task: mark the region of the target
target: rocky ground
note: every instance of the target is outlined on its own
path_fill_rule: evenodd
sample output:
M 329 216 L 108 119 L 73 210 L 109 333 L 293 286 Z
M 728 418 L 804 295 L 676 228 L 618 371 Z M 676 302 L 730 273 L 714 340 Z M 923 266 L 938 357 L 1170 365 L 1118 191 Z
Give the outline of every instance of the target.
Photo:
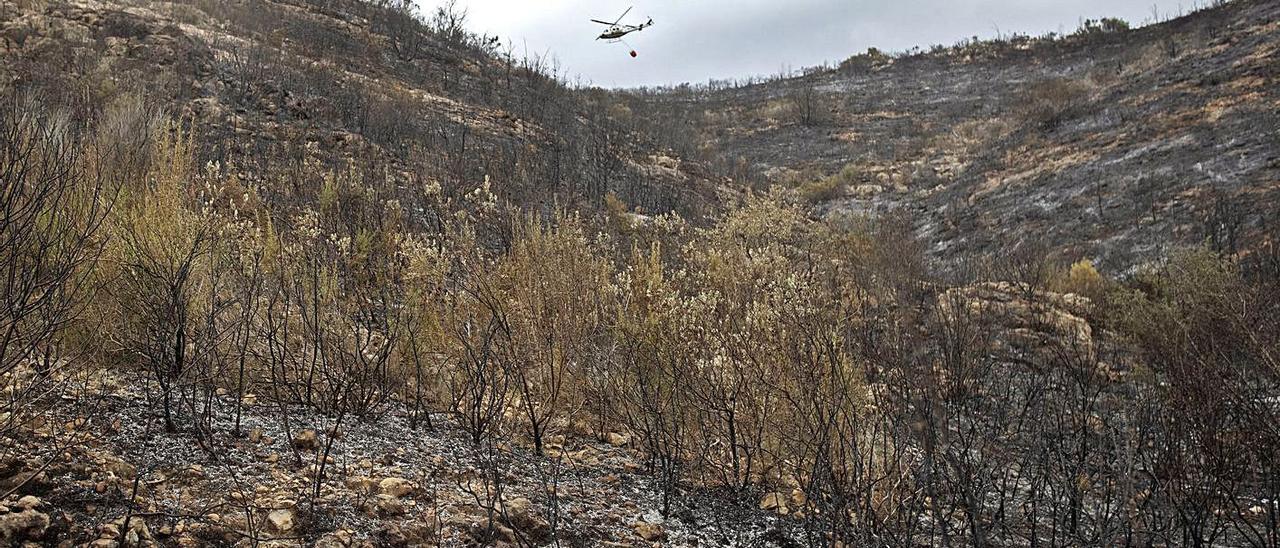
M 368 420 L 335 419 L 301 408 L 281 409 L 252 393 L 246 395 L 239 436 L 235 432 L 234 398 L 224 392 L 210 398 L 212 436 L 197 439 L 192 430 L 165 432 L 153 382 L 143 372 L 94 370 L 61 373 L 49 411 L 28 427 L 0 438 L 0 494 L 9 493 L 0 505 L 0 542 L 21 545 L 153 546 L 470 546 L 793 546 L 804 532 L 805 494 L 797 489 L 737 494 L 697 487 L 691 477 L 675 495 L 667 518 L 661 515 L 661 491 L 628 433 L 594 431 L 585 424 L 564 423 L 547 441 L 546 454 L 538 457 L 518 431 L 499 431 L 493 445 L 478 446 L 445 414 L 432 415 L 432 426 L 413 425 L 402 407 Z M 1074 295 L 1035 291 L 1015 283 L 984 283 L 941 291 L 937 303 L 944 311 L 955 307 L 988 317 L 997 334 L 989 351 L 1014 363 L 1027 356 L 1069 348 L 1093 354 L 1106 339 L 1090 325 L 1090 300 Z M 1123 375 L 1121 364 L 1109 364 L 1107 375 Z M 316 482 L 318 465 L 323 462 L 324 476 Z
M 221 435 L 203 444 L 187 433 L 166 433 L 156 408 L 148 404 L 144 377 L 112 374 L 64 399 L 55 412 L 21 435 L 4 440 L 6 453 L 19 457 L 4 475 L 0 488 L 17 490 L 0 506 L 0 540 L 13 545 L 128 546 L 430 546 L 502 545 L 525 546 L 646 546 L 771 545 L 761 539 L 785 539 L 790 525 L 777 495 L 761 506 L 757 498 L 737 506 L 697 491 L 678 494 L 669 519 L 659 515 L 660 496 L 627 435 L 555 435 L 542 458 L 526 447 L 503 442 L 481 449 L 443 416 L 435 417 L 436 428 L 411 428 L 404 414 L 394 412 L 375 420 L 338 425 L 316 494 L 316 471 L 329 443 L 333 420 L 293 409 L 287 434 L 277 409 L 255 402 L 248 406 L 242 419 L 243 437 Z M 214 432 L 232 432 L 234 419 L 226 397 L 215 400 Z
M 892 58 L 792 80 L 715 93 L 684 103 L 718 154 L 745 160 L 778 178 L 807 169 L 833 174 L 853 165 L 847 186 L 819 211 L 908 212 L 936 255 L 972 257 L 1032 238 L 1073 259 L 1089 256 L 1105 268 L 1122 271 L 1161 251 L 1157 244 L 1198 242 L 1215 222 L 1245 246 L 1260 246 L 1280 204 L 1277 77 L 1280 7 L 1276 2 L 1242 0 L 1185 19 L 1130 33 L 1023 47 L 1014 43 L 957 54 Z M 539 456 L 512 431 L 481 447 L 443 413 L 433 417 L 434 426 L 412 425 L 404 408 L 364 420 L 341 420 L 301 408 L 282 409 L 250 394 L 237 431 L 232 397 L 216 393 L 207 400 L 211 437 L 193 434 L 189 409 L 181 413 L 179 432 L 165 432 L 153 385 L 142 371 L 64 370 L 38 421 L 15 430 L 0 416 L 0 544 L 67 546 L 415 546 L 789 546 L 798 535 L 805 495 L 793 490 L 732 496 L 685 486 L 664 518 L 661 491 L 629 435 L 564 424 Z M 397 169 L 466 181 L 493 166 L 474 160 L 526 149 L 528 156 L 510 161 L 533 181 L 576 181 L 561 164 L 586 158 L 581 174 L 602 179 L 597 189 L 538 188 L 510 196 L 546 199 L 564 191 L 594 196 L 606 188 L 653 212 L 670 202 L 710 209 L 722 178 L 676 156 L 637 145 L 595 142 L 604 135 L 576 117 L 583 108 L 571 104 L 573 124 L 555 125 L 556 116 L 515 115 L 532 85 L 499 86 L 493 59 L 445 58 L 434 45 L 420 59 L 398 60 L 385 53 L 386 37 L 353 11 L 319 9 L 334 2 L 267 0 L 178 4 L 133 0 L 38 2 L 0 0 L 0 83 L 16 85 L 41 74 L 100 83 L 103 98 L 130 82 L 150 85 L 160 103 L 201 128 L 203 154 L 233 158 L 379 158 Z M 990 351 L 1011 356 L 1053 351 L 1057 342 L 1092 355 L 1100 345 L 1085 299 L 1034 292 L 1018 284 L 992 283 L 940 291 L 939 307 L 958 306 L 992 316 L 1002 333 Z M 1028 83 L 1064 77 L 1089 86 L 1080 105 L 1050 127 L 1032 124 L 1017 113 Z M 336 91 L 354 82 L 368 84 L 359 100 L 397 114 L 357 131 Z M 790 92 L 811 85 L 827 101 L 819 123 L 804 126 L 786 119 Z M 286 20 L 284 38 L 248 24 L 261 18 L 259 8 Z M 409 165 L 419 149 L 398 146 L 407 139 L 435 152 L 426 166 Z M 578 153 L 561 156 L 562 134 L 576 131 Z M 1107 376 L 1124 376 L 1124 363 L 1107 363 Z M 474 148 L 451 153 L 459 135 Z M 658 95 L 653 104 L 682 98 Z

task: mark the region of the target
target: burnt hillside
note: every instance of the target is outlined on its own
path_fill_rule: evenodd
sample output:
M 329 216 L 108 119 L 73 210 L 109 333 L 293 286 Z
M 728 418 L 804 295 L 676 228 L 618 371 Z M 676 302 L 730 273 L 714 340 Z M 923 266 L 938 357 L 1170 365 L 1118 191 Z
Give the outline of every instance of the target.
M 0 0 L 0 546 L 563 547 L 1280 546 L 1280 254 L 1259 265 L 1276 211 L 1276 5 L 1245 0 L 1137 32 L 1114 20 L 1088 24 L 1072 38 L 1013 39 L 893 57 L 872 51 L 832 69 L 746 87 L 619 93 L 569 88 L 551 61 L 517 57 L 491 39 L 469 33 L 457 11 L 417 14 L 408 0 Z M 1150 257 L 1158 263 L 1128 276 L 1111 275 Z M 1161 251 L 1207 238 L 1212 248 Z
M 1070 261 L 1086 257 L 1115 272 L 1156 257 L 1169 246 L 1208 242 L 1224 251 L 1245 253 L 1268 249 L 1280 209 L 1280 144 L 1275 129 L 1280 122 L 1277 47 L 1280 42 L 1280 3 L 1242 0 L 1134 31 L 1115 22 L 1093 23 L 1066 37 L 1018 37 L 891 56 L 874 51 L 848 59 L 836 69 L 812 71 L 806 76 L 718 90 L 691 88 L 626 93 L 617 97 L 639 120 L 653 119 L 658 133 L 672 127 L 691 128 L 690 138 L 671 138 L 689 150 L 709 150 L 772 181 L 798 185 L 825 211 L 907 212 L 937 257 L 953 258 L 992 254 L 1029 241 Z
M 713 185 L 701 175 L 656 167 L 666 157 L 614 128 L 567 89 L 553 64 L 542 58 L 521 58 L 492 38 L 470 35 L 456 13 L 418 16 L 396 3 L 349 0 L 275 0 L 167 2 L 129 0 L 54 2 L 0 1 L 0 80 L 6 88 L 72 105 L 76 119 L 93 119 L 112 101 L 137 100 L 187 124 L 198 141 L 200 162 L 217 162 L 239 173 L 274 203 L 312 203 L 321 186 L 314 173 L 352 166 L 385 179 L 384 193 L 408 200 L 424 183 L 439 182 L 446 193 L 473 188 L 488 176 L 500 197 L 522 205 L 549 207 L 554 203 L 595 210 L 609 191 L 647 209 L 701 215 L 716 201 Z M 294 172 L 289 181 L 262 180 L 263 172 Z M 322 169 L 302 170 L 309 162 Z

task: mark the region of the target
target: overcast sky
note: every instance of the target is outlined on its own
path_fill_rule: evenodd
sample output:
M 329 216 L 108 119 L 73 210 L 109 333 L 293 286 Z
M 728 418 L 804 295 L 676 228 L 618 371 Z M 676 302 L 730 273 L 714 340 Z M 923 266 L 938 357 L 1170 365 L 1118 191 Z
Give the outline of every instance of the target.
M 1190 9 L 1196 0 L 458 0 L 469 12 L 469 29 L 510 39 L 518 52 L 552 53 L 569 73 L 599 86 L 622 87 L 706 81 L 711 78 L 745 77 L 838 61 L 873 46 L 890 52 L 938 43 L 950 45 L 963 38 L 1017 32 L 1035 34 L 1073 30 L 1083 18 L 1120 17 L 1137 24 L 1151 19 L 1155 8 L 1162 18 Z M 627 45 L 594 40 L 602 29 L 588 19 L 613 20 L 632 4 L 636 7 L 624 22 L 639 23 L 652 16 L 656 26 L 628 37 L 627 42 L 640 56 L 630 58 Z M 427 13 L 441 0 L 419 0 Z

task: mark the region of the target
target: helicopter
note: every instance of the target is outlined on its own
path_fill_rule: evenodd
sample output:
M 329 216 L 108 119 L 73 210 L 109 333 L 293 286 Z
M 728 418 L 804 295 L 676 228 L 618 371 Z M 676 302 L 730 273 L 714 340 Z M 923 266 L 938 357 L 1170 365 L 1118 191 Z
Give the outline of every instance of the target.
M 606 30 L 596 38 L 598 40 L 603 39 L 612 42 L 617 42 L 622 41 L 623 37 L 631 33 L 643 30 L 655 24 L 650 17 L 647 22 L 637 25 L 631 25 L 619 24 L 621 20 L 627 16 L 634 7 L 630 7 L 618 18 L 613 23 L 595 19 L 590 20 L 593 22 L 605 25 L 607 26 Z

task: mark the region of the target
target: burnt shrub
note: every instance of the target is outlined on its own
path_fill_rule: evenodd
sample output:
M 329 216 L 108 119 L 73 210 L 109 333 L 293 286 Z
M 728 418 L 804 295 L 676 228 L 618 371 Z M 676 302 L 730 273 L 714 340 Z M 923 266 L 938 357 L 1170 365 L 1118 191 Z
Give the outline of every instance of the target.
M 1087 80 L 1059 77 L 1040 81 L 1030 85 L 1022 93 L 1017 110 L 1019 117 L 1026 123 L 1030 124 L 1043 131 L 1052 131 L 1071 119 L 1080 115 L 1086 109 L 1093 88 Z
M 110 37 L 115 37 L 129 39 L 137 39 L 145 37 L 152 33 L 146 23 L 131 15 L 123 12 L 109 12 L 104 15 L 99 32 L 98 38 L 103 39 Z

